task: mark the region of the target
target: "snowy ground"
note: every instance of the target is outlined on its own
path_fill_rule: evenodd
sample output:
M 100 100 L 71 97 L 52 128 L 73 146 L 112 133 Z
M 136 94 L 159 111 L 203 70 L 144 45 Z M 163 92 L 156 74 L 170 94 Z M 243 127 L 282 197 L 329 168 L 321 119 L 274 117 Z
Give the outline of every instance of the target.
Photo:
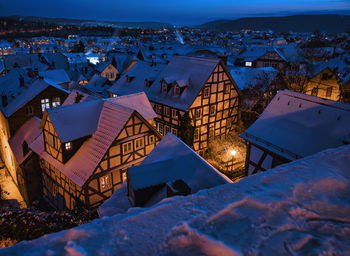
M 16 200 L 21 208 L 27 207 L 26 206 L 26 204 L 17 187 L 15 184 L 1 158 L 0 159 L 0 185 L 2 193 L 2 197 L 5 201 L 12 200 Z
M 121 214 L 96 220 L 88 224 L 54 234 L 46 235 L 39 239 L 29 242 L 22 242 L 12 247 L 0 250 L 0 255 L 182 255 L 329 255 L 350 255 L 350 145 L 339 149 L 326 151 L 278 168 L 246 178 L 237 183 L 223 185 L 186 197 L 176 197 L 165 200 L 149 209 L 131 209 L 125 214 Z

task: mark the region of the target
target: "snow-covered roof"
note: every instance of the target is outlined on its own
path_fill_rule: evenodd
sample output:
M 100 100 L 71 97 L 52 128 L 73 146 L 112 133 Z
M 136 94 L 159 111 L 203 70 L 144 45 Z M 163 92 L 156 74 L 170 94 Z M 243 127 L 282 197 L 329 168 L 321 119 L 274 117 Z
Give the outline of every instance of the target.
M 104 103 L 100 100 L 95 100 L 91 101 L 86 101 L 79 104 L 75 104 L 67 105 L 59 107 L 47 109 L 47 115 L 50 119 L 62 143 L 71 141 L 91 135 L 97 130 L 100 113 Z M 43 120 L 45 123 L 45 116 Z
M 87 139 L 73 156 L 64 164 L 55 159 L 45 151 L 44 146 L 43 135 L 41 135 L 29 145 L 31 149 L 55 167 L 79 186 L 83 186 L 95 169 L 112 143 L 119 134 L 135 110 L 107 101 L 96 100 L 98 101 L 89 101 L 71 105 L 63 106 L 65 114 L 59 122 L 59 124 L 68 129 L 72 128 L 64 123 L 65 115 L 69 116 L 69 123 L 76 115 L 70 114 L 69 107 L 82 105 L 83 106 L 82 110 L 73 110 L 74 114 L 79 114 L 84 115 L 93 122 L 89 125 L 91 129 L 85 133 L 90 133 L 95 124 L 96 118 L 94 117 L 89 117 L 90 111 L 86 115 L 83 110 L 93 111 L 94 115 L 97 111 L 94 107 L 99 108 L 98 122 L 96 131 Z M 63 138 L 72 137 L 68 133 L 76 134 L 73 130 L 63 130 Z M 75 125 L 70 126 L 74 129 Z M 55 123 L 53 122 L 55 128 Z
M 139 92 L 141 93 L 130 94 L 128 95 L 115 97 L 106 99 L 108 101 L 110 101 L 126 107 L 128 107 L 135 110 L 140 114 L 147 120 L 153 119 L 153 118 L 157 117 L 157 115 L 154 111 L 145 93 L 143 92 Z
M 6 117 L 10 116 L 40 93 L 44 90 L 50 86 L 52 86 L 67 93 L 67 94 L 70 92 L 58 86 L 54 85 L 55 84 L 50 84 L 43 80 L 38 79 L 27 87 L 27 88 L 23 90 L 19 96 L 10 102 L 7 106 L 3 108 L 3 112 Z
M 254 86 L 260 83 L 264 83 L 271 84 L 271 82 L 275 79 L 279 72 L 279 71 L 271 67 L 258 68 L 254 68 L 243 67 L 239 68 L 234 68 L 229 70 L 233 79 L 236 83 L 240 90 L 248 87 L 250 86 Z
M 171 133 L 168 133 L 157 145 L 148 156 L 144 159 L 140 165 L 128 168 L 128 176 L 134 190 L 136 190 L 169 182 L 174 182 L 180 179 L 187 183 L 187 184 L 191 189 L 191 193 L 195 193 L 200 190 L 231 182 L 226 176 L 222 174 L 175 136 Z
M 108 79 L 104 77 L 97 74 L 96 74 L 92 76 L 92 77 L 88 83 L 89 84 L 84 85 L 84 87 L 92 92 L 97 93 L 104 97 L 108 97 L 107 89 L 109 89 L 109 85 L 108 87 L 105 85 L 109 83 Z
M 69 83 L 71 80 L 67 73 L 64 69 L 53 69 L 55 70 L 41 71 L 40 70 L 39 75 L 43 77 L 45 81 L 51 84 L 52 83 L 58 85 L 64 83 Z
M 31 117 L 28 121 L 23 124 L 10 139 L 9 142 L 12 151 L 16 159 L 18 164 L 22 164 L 22 162 L 30 155 L 30 151 L 25 155 L 23 155 L 23 146 L 24 140 L 28 145 L 31 143 L 39 136 L 40 136 L 41 132 L 40 125 L 41 121 L 39 118 L 35 117 Z
M 269 150 L 287 159 L 292 160 L 313 154 L 328 148 L 333 148 L 338 147 L 350 142 L 350 105 L 348 104 L 322 99 L 317 97 L 300 93 L 285 90 L 277 93 L 276 95 L 256 122 L 243 133 L 241 137 L 251 142 Z
M 192 57 L 182 56 L 175 56 L 163 70 L 159 74 L 157 78 L 146 93 L 149 99 L 152 101 L 177 108 L 185 111 L 190 107 L 212 73 L 220 62 L 220 59 L 209 59 Z M 167 92 L 162 92 L 161 87 L 161 81 L 166 77 L 176 80 L 183 80 L 184 77 L 188 78 L 188 85 L 179 96 L 174 94 L 174 90 L 170 90 Z
M 112 217 L 97 219 L 89 223 L 60 232 L 49 234 L 35 240 L 21 242 L 11 247 L 0 249 L 3 255 L 21 256 L 25 254 L 90 255 L 203 255 L 211 256 L 216 255 L 232 256 L 237 255 L 348 255 L 350 251 L 349 236 L 349 214 L 350 204 L 348 198 L 350 191 L 350 146 L 345 146 L 338 149 L 329 150 L 276 168 L 267 172 L 248 177 L 236 183 L 223 185 L 185 197 L 176 197 L 170 198 L 150 208 L 132 208 L 125 214 L 117 214 Z
M 76 101 L 77 97 L 80 99 L 78 103 L 81 102 L 92 100 L 95 100 L 99 98 L 92 95 L 86 93 L 79 90 L 73 89 L 70 94 L 69 94 L 65 100 L 62 105 L 68 105 L 72 104 L 77 103 Z

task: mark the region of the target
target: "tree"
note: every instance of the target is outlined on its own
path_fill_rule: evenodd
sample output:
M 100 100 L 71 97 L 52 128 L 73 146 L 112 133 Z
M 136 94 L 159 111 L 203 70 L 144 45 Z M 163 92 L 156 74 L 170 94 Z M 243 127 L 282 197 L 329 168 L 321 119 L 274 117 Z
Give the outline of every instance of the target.
M 194 128 L 191 123 L 191 120 L 189 116 L 188 112 L 184 112 L 186 113 L 181 117 L 180 118 L 180 134 L 182 141 L 186 143 L 187 145 L 191 147 L 193 146 L 194 136 Z

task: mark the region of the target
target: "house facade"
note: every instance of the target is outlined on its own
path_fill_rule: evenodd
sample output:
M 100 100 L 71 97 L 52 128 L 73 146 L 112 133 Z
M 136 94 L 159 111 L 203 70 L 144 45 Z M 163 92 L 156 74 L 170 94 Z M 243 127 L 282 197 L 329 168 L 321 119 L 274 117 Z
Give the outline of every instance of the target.
M 350 136 L 348 130 L 348 125 L 350 121 L 350 108 L 348 104 L 323 99 L 305 94 L 285 90 L 279 92 L 274 98 L 256 122 L 240 136 L 247 141 L 247 149 L 245 171 L 246 176 L 265 171 L 284 163 L 308 156 L 329 148 L 334 148 L 350 144 Z
M 76 104 L 68 105 L 53 110 L 49 109 L 43 118 L 41 125 L 43 132 L 41 136 L 29 146 L 39 155 L 42 170 L 43 190 L 44 196 L 51 205 L 58 209 L 67 209 L 72 210 L 82 207 L 91 209 L 97 207 L 110 197 L 121 185 L 126 177 L 126 168 L 140 163 L 151 151 L 160 140 L 160 136 L 148 122 L 136 111 L 130 108 L 119 105 L 107 100 L 94 100 Z
M 149 78 L 149 73 L 141 72 L 136 72 L 137 67 L 140 63 L 137 64 L 116 83 L 108 91 L 114 95 L 122 95 L 127 94 L 133 90 L 144 91 L 147 95 L 157 116 L 154 120 L 154 125 L 159 133 L 164 135 L 170 132 L 182 139 L 191 146 L 198 152 L 206 150 L 210 139 L 216 136 L 222 136 L 233 130 L 237 124 L 239 115 L 238 110 L 240 95 L 239 90 L 223 62 L 218 59 L 209 59 L 180 56 L 175 56 L 168 65 L 161 70 L 157 74 L 153 74 L 153 78 Z M 136 83 L 129 82 L 131 77 Z M 137 78 L 139 73 L 143 78 Z M 184 133 L 192 133 L 189 135 Z

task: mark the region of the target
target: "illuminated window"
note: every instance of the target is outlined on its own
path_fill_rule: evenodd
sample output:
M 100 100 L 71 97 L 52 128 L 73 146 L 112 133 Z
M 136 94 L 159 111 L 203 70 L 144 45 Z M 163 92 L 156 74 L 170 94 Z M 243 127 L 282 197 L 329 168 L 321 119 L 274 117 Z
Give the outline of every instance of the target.
M 332 93 L 332 87 L 328 87 L 326 93 L 326 97 L 331 97 Z
M 154 135 L 150 135 L 149 138 L 149 144 L 153 144 L 154 142 Z
M 195 113 L 195 117 L 198 118 L 200 118 L 202 114 L 202 110 L 200 109 L 196 109 Z
M 156 113 L 161 114 L 162 114 L 162 105 L 158 105 L 157 103 L 156 108 Z
M 165 126 L 165 133 L 166 135 L 169 131 L 170 133 L 171 128 L 169 126 Z
M 137 150 L 141 148 L 143 148 L 144 144 L 144 138 L 143 137 L 138 139 L 137 139 L 134 141 L 135 145 L 135 150 Z
M 252 66 L 252 62 L 247 61 L 246 63 L 245 61 L 245 66 L 250 67 Z
M 204 88 L 203 98 L 204 96 L 204 98 L 208 98 L 210 93 L 209 91 L 209 87 L 205 87 L 207 88 Z
M 176 109 L 172 109 L 172 116 L 173 118 L 177 118 L 178 114 L 177 116 L 177 110 Z
M 50 108 L 50 104 L 49 99 L 41 99 L 41 102 L 42 112 L 46 111 L 44 110 Z
M 66 144 L 65 142 L 65 149 L 67 150 L 71 150 L 72 147 L 72 143 L 71 142 L 67 142 Z
M 173 128 L 172 127 L 171 131 L 176 137 L 177 135 L 177 129 Z
M 215 115 L 216 111 L 216 107 L 217 106 L 213 105 L 211 106 L 210 107 L 210 115 Z
M 197 127 L 194 131 L 194 140 L 197 141 L 199 137 L 199 130 Z
M 132 141 L 128 142 L 127 142 L 123 144 L 123 154 L 126 154 L 132 152 Z
M 108 175 L 106 175 L 102 177 L 101 176 L 99 180 L 100 182 L 100 190 L 101 192 L 105 191 L 110 188 L 112 187 L 111 176 L 109 173 Z
M 52 107 L 56 107 L 61 105 L 61 102 L 59 97 L 55 97 L 52 101 Z
M 164 131 L 164 125 L 160 123 L 158 125 L 158 129 L 159 133 L 163 135 Z
M 170 116 L 170 108 L 169 107 L 165 107 L 165 114 L 166 116 Z

